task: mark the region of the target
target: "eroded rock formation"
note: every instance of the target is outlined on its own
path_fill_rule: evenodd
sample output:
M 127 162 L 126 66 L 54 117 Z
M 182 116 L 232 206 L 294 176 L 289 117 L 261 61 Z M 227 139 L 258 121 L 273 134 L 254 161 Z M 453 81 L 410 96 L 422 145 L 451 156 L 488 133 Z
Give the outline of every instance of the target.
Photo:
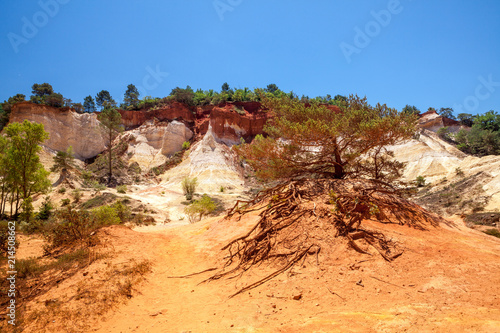
M 43 143 L 47 148 L 58 151 L 64 151 L 70 146 L 72 146 L 76 158 L 83 159 L 91 158 L 102 152 L 105 148 L 105 139 L 101 131 L 96 114 L 79 114 L 68 108 L 58 108 L 26 102 L 23 102 L 13 105 L 9 122 L 21 122 L 25 120 L 33 121 L 44 125 L 44 129 L 49 133 L 49 139 Z
M 136 129 L 125 132 L 118 140 L 128 142 L 128 153 L 130 157 L 129 163 L 137 162 L 141 168 L 146 170 L 159 165 L 165 162 L 167 157 L 181 150 L 184 142 L 190 140 L 193 136 L 193 132 L 182 123 L 178 121 L 166 122 L 160 122 L 152 120 L 145 123 Z

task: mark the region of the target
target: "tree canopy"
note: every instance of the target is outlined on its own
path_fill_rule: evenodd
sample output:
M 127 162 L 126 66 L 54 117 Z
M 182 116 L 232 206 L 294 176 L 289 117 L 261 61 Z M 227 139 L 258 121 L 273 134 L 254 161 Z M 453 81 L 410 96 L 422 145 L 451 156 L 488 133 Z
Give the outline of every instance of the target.
M 8 125 L 5 129 L 6 137 L 0 136 L 0 183 L 1 188 L 0 213 L 4 212 L 7 201 L 11 201 L 11 213 L 17 213 L 21 203 L 29 199 L 33 195 L 45 191 L 50 185 L 48 178 L 48 173 L 43 167 L 39 160 L 38 154 L 41 150 L 40 144 L 48 138 L 48 133 L 44 131 L 44 128 L 42 124 L 33 123 L 26 120 L 22 123 L 13 123 Z
M 123 107 L 126 108 L 130 107 L 135 108 L 138 106 L 139 102 L 139 96 L 140 94 L 138 90 L 135 85 L 131 84 L 129 84 L 126 91 L 124 95 L 124 100 Z
M 92 96 L 88 95 L 90 96 L 88 96 L 84 98 L 83 111 L 86 113 L 91 113 L 96 112 L 96 105 L 94 100 Z
M 116 103 L 107 90 L 102 90 L 97 94 L 95 99 L 97 106 L 98 106 L 102 109 L 101 110 L 105 108 L 107 102 L 110 106 L 116 106 Z
M 383 180 L 389 176 L 388 174 L 398 168 L 397 162 L 387 158 L 387 146 L 412 137 L 415 133 L 417 116 L 413 113 L 399 112 L 384 105 L 370 106 L 365 99 L 350 95 L 346 101 L 340 103 L 340 110 L 329 108 L 313 101 L 310 106 L 288 97 L 263 97 L 263 103 L 271 112 L 271 116 L 264 128 L 269 137 L 258 136 L 251 144 L 244 144 L 236 149 L 256 171 L 259 178 L 270 180 L 287 180 L 305 177 L 321 177 L 341 179 L 345 178 L 366 176 Z M 379 168 L 362 168 L 362 163 L 368 160 Z M 383 157 L 384 163 L 376 164 Z

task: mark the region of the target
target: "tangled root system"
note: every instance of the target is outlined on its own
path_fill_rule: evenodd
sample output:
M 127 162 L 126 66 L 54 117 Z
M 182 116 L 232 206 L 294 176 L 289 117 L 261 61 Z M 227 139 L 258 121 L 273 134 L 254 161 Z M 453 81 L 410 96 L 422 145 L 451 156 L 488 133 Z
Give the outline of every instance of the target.
M 363 226 L 363 221 L 370 219 L 383 223 L 396 223 L 424 230 L 430 227 L 438 225 L 441 219 L 399 196 L 397 190 L 379 182 L 363 180 L 333 180 L 301 180 L 279 185 L 271 189 L 261 192 L 252 201 L 238 201 L 228 213 L 226 218 L 238 218 L 251 211 L 260 211 L 258 222 L 244 235 L 229 242 L 222 250 L 229 252 L 223 268 L 217 273 L 205 281 L 228 277 L 237 277 L 254 267 L 266 262 L 272 263 L 280 267 L 260 280 L 247 286 L 235 293 L 231 297 L 256 287 L 283 273 L 308 256 L 313 256 L 318 264 L 319 253 L 326 247 L 331 247 L 339 238 L 343 238 L 351 248 L 361 253 L 370 254 L 366 248 L 374 248 L 386 261 L 392 261 L 403 253 L 401 247 L 382 233 Z

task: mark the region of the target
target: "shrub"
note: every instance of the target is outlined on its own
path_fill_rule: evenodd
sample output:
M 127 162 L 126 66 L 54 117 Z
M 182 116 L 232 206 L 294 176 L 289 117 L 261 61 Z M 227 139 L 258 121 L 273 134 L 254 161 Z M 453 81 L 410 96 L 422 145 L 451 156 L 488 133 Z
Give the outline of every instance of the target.
M 220 192 L 224 192 L 224 188 L 222 185 L 220 188 Z
M 70 199 L 66 198 L 61 200 L 61 205 L 62 207 L 67 206 L 70 204 Z
M 437 132 L 437 135 L 442 139 L 446 141 L 449 141 L 450 139 L 450 131 L 448 127 L 446 125 L 445 127 L 439 128 Z
M 500 238 L 500 231 L 497 229 L 495 229 L 491 228 L 493 229 L 488 229 L 485 231 L 483 232 L 485 233 L 492 236 L 499 238 Z
M 190 143 L 189 141 L 185 141 L 184 143 L 183 141 L 182 148 L 183 150 L 187 150 L 189 149 L 191 144 Z
M 127 190 L 127 186 L 125 185 L 120 185 L 119 187 L 118 185 L 116 189 L 118 193 L 125 194 Z
M 76 189 L 72 191 L 72 194 L 73 200 L 75 203 L 79 203 L 82 197 L 82 194 L 80 189 Z
M 94 218 L 94 222 L 96 226 L 104 226 L 108 225 L 119 224 L 122 222 L 118 214 L 116 209 L 110 206 L 106 205 L 107 206 L 103 206 L 93 209 L 92 212 L 92 217 Z
M 460 167 L 457 167 L 455 170 L 456 175 L 462 177 L 464 176 L 464 172 L 462 171 Z
M 62 187 L 61 187 L 58 189 L 58 193 L 63 194 L 66 192 L 66 188 Z
M 48 220 L 48 219 L 52 214 L 54 207 L 51 201 L 49 196 L 47 196 L 42 203 L 40 207 L 39 211 L 36 215 L 36 219 L 41 220 Z
M 417 186 L 417 187 L 421 187 L 425 186 L 426 180 L 423 176 L 418 176 L 415 180 L 415 182 Z
M 198 183 L 196 178 L 191 178 L 187 177 L 182 180 L 182 181 L 181 185 L 185 196 L 187 200 L 192 200 L 194 194 Z
M 190 222 L 193 223 L 198 219 L 198 221 L 202 219 L 203 216 L 212 213 L 216 208 L 216 203 L 208 195 L 204 194 L 201 199 L 195 201 L 190 205 L 184 209 L 185 214 L 187 215 Z
M 116 214 L 122 223 L 123 223 L 130 220 L 131 219 L 131 215 L 129 207 L 122 201 L 116 201 L 111 207 L 116 210 Z

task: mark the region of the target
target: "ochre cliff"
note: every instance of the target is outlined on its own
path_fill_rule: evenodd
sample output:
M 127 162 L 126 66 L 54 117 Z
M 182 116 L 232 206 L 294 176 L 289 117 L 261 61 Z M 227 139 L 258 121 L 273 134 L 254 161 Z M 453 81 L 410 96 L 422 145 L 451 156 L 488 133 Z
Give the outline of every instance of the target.
M 47 148 L 58 151 L 64 151 L 70 146 L 72 146 L 76 158 L 83 159 L 91 158 L 102 152 L 105 148 L 105 139 L 101 131 L 96 114 L 79 114 L 68 108 L 58 108 L 26 102 L 23 102 L 13 105 L 10 116 L 10 122 L 21 122 L 25 120 L 33 121 L 44 125 L 44 129 L 49 133 L 49 139 L 43 143 Z

